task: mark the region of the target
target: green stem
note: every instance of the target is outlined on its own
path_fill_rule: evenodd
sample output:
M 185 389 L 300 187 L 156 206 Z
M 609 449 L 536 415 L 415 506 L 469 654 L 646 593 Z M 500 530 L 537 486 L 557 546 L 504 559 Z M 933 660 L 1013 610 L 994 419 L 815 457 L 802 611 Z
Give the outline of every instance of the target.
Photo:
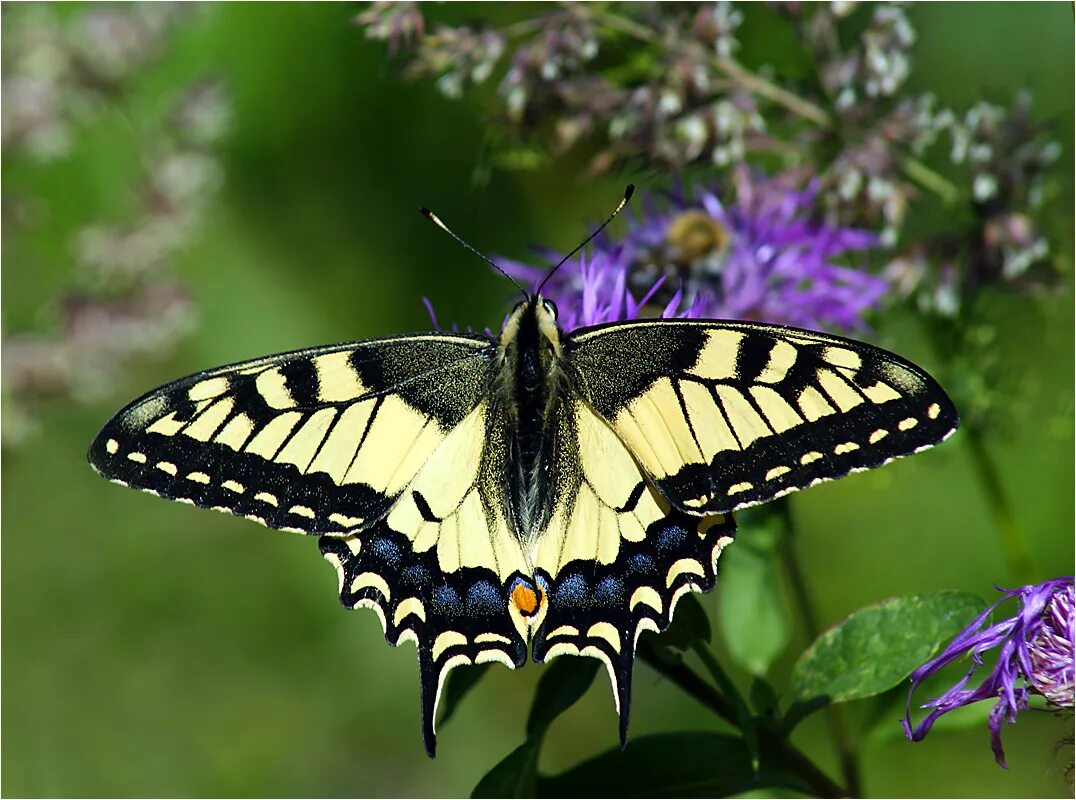
M 947 205 L 953 205 L 959 200 L 960 190 L 950 181 L 918 160 L 909 156 L 904 159 L 901 166 L 904 173 L 910 178 L 939 196 L 943 203 Z
M 682 662 L 671 662 L 657 654 L 652 642 L 644 639 L 639 642 L 638 657 L 656 671 L 698 702 L 737 729 L 742 728 L 735 708 L 723 695 Z M 783 738 L 769 731 L 758 730 L 760 745 L 766 753 L 790 768 L 799 775 L 815 796 L 822 797 L 848 797 L 848 793 L 822 772 L 809 758 Z
M 734 60 L 714 55 L 708 59 L 714 68 L 744 88 L 779 105 L 822 128 L 830 130 L 833 126 L 833 121 L 824 109 L 788 91 L 748 70 Z M 660 35 L 649 28 L 612 12 L 603 10 L 596 13 L 597 17 L 609 27 L 650 44 L 659 45 L 664 44 Z
M 760 97 L 764 98 L 827 131 L 837 131 L 838 125 L 826 109 L 791 92 L 747 69 L 732 59 L 711 54 L 709 61 L 713 68 L 741 87 Z M 907 156 L 900 165 L 904 174 L 924 188 L 937 194 L 946 205 L 952 205 L 958 201 L 960 194 L 959 189 L 950 181 L 915 158 Z M 606 10 L 595 12 L 596 17 L 610 28 L 652 45 L 663 46 L 667 44 L 659 33 L 630 19 Z
M 794 520 L 791 513 L 791 505 L 787 498 L 776 501 L 773 505 L 784 525 L 785 535 L 781 548 L 781 557 L 803 626 L 810 641 L 814 641 L 820 633 L 820 628 L 808 590 L 806 580 L 796 555 L 795 544 L 796 537 Z M 826 708 L 827 721 L 834 743 L 843 779 L 851 795 L 857 797 L 862 796 L 862 777 L 856 744 L 851 734 L 845 712 L 841 704 L 829 704 Z

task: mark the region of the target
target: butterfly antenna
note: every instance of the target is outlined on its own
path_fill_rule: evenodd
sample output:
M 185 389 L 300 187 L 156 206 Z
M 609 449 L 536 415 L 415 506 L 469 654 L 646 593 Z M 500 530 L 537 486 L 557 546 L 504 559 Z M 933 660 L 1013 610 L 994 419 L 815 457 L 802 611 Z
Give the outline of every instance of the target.
M 422 207 L 419 211 L 431 221 L 449 235 L 457 242 L 465 248 L 479 257 L 501 274 L 510 280 L 519 290 L 525 297 L 529 299 L 530 295 L 518 281 L 490 258 L 476 249 L 451 230 L 443 221 L 428 208 Z
M 610 216 L 581 243 L 561 259 L 545 277 L 539 285 L 536 293 L 540 294 L 545 284 L 558 269 L 590 242 L 606 227 L 612 222 L 628 203 L 633 195 L 635 186 L 632 184 L 628 184 L 625 189 L 623 197 Z

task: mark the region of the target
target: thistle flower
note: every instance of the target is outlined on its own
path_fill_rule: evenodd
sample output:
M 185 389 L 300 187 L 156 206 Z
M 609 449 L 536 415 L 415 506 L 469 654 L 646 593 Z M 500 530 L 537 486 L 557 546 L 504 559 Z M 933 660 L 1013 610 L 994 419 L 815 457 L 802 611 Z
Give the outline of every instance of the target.
M 651 197 L 643 199 L 644 212 L 630 219 L 627 233 L 618 241 L 604 235 L 595 240 L 595 252 L 575 269 L 566 265 L 550 279 L 543 290 L 561 309 L 562 324 L 569 325 L 651 316 L 685 316 L 758 320 L 814 328 L 833 328 L 847 331 L 864 327 L 864 313 L 877 306 L 888 288 L 884 279 L 834 263 L 845 254 L 865 251 L 877 245 L 876 237 L 865 231 L 831 226 L 814 219 L 817 187 L 796 188 L 789 176 L 757 181 L 744 170 L 738 174 L 736 203 L 725 205 L 713 190 L 700 189 L 690 196 L 676 192 L 662 205 Z M 536 284 L 545 277 L 544 269 L 503 260 L 500 265 L 513 276 Z
M 936 657 L 912 673 L 907 715 L 902 722 L 907 737 L 914 742 L 922 740 L 940 716 L 957 708 L 982 700 L 997 699 L 989 720 L 992 750 L 999 765 L 1007 767 L 1001 740 L 1001 722 L 1015 723 L 1017 712 L 1029 708 L 1032 695 L 1043 696 L 1048 707 L 1072 711 L 1074 704 L 1074 637 L 1076 626 L 1073 577 L 1063 577 L 1004 591 L 1004 597 L 985 610 Z M 942 668 L 970 652 L 973 663 L 962 679 L 947 692 L 922 706 L 932 710 L 917 726 L 912 727 L 910 710 L 912 694 L 924 680 Z M 965 688 L 976 671 L 983 666 L 983 653 L 998 649 L 997 663 L 983 682 L 975 689 Z M 996 607 L 1010 598 L 1017 598 L 1018 608 L 1015 615 L 980 631 Z

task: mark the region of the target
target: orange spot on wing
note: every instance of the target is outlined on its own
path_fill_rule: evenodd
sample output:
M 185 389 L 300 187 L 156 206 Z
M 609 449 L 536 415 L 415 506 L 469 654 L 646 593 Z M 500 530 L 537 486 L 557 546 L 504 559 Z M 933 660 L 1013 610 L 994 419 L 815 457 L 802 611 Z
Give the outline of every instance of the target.
M 543 598 L 530 587 L 523 583 L 519 583 L 512 591 L 511 596 L 512 601 L 524 616 L 530 616 L 534 614 L 540 606 Z

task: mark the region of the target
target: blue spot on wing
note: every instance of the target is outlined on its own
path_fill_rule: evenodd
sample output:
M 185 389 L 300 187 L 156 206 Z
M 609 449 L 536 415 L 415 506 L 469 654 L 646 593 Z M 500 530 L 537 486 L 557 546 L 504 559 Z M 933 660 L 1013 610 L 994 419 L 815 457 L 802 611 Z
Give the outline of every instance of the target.
M 467 594 L 466 606 L 469 613 L 484 614 L 494 614 L 504 605 L 505 601 L 498 589 L 490 581 L 480 580 L 470 587 Z

